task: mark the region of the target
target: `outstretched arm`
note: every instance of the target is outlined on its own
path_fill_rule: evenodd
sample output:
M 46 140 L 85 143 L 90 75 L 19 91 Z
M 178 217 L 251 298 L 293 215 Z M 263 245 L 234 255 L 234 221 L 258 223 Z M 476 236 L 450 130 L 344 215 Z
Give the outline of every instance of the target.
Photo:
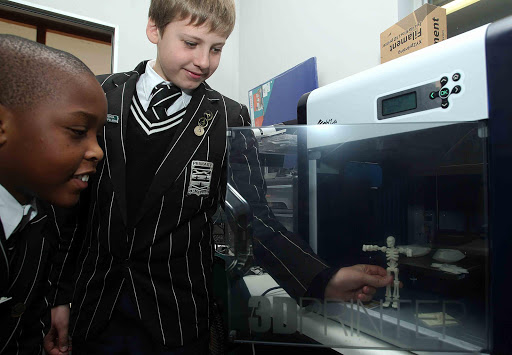
M 258 141 L 251 129 L 233 130 L 229 140 L 230 144 L 228 183 L 249 203 L 252 211 L 253 251 L 257 263 L 264 268 L 291 297 L 298 299 L 304 295 L 317 275 L 328 267 L 302 238 L 286 229 L 276 218 L 266 199 L 267 188 L 262 165 L 263 159 L 259 151 Z M 241 107 L 239 118 L 246 126 L 250 126 L 250 118 L 246 107 Z M 235 121 L 230 126 L 240 123 Z M 323 293 L 325 284 L 321 288 Z
M 398 249 L 399 253 L 406 254 L 407 257 L 412 257 L 412 249 L 408 248 L 400 248 Z
M 228 181 L 244 198 L 251 206 L 253 214 L 253 222 L 252 227 L 254 232 L 253 245 L 254 254 L 257 260 L 289 295 L 297 299 L 304 296 L 317 298 L 326 297 L 342 299 L 359 299 L 365 301 L 370 300 L 378 287 L 386 286 L 392 279 L 382 267 L 367 265 L 358 265 L 338 270 L 329 269 L 326 263 L 321 260 L 304 240 L 290 232 L 276 219 L 266 200 L 266 184 L 262 171 L 257 139 L 250 129 L 234 131 L 230 141 L 231 145 L 229 163 L 229 172 Z M 248 117 L 248 110 L 244 106 L 240 118 Z M 332 275 L 331 271 L 335 273 L 333 277 L 324 279 L 324 274 Z M 371 246 L 379 250 L 385 251 L 386 247 Z
M 376 245 L 363 245 L 362 248 L 363 251 L 380 251 L 385 252 L 387 249 L 387 247 L 383 246 L 384 247 L 380 247 Z

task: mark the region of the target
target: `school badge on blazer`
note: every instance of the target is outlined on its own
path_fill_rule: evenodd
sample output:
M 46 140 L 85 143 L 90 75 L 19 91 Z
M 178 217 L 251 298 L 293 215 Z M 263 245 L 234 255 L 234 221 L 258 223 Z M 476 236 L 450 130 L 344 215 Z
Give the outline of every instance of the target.
M 115 123 L 118 124 L 119 122 L 119 116 L 110 114 L 107 114 L 107 122 L 111 123 Z
M 206 161 L 198 161 L 196 160 L 191 162 L 191 169 L 189 185 L 188 189 L 187 194 L 190 195 L 194 194 L 198 196 L 204 196 L 209 194 L 211 180 L 212 176 L 213 168 L 213 163 Z

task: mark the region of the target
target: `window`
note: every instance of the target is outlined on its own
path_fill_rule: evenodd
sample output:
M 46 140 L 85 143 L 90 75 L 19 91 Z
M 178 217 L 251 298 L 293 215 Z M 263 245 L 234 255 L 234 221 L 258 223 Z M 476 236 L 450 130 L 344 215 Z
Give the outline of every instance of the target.
M 494 22 L 507 16 L 512 15 L 512 0 L 429 0 L 430 4 L 447 8 L 447 24 L 448 38 L 452 37 L 489 23 Z
M 0 33 L 14 34 L 70 53 L 81 59 L 96 74 L 112 73 L 112 61 L 114 28 L 82 20 L 11 2 L 6 3 L 0 3 Z

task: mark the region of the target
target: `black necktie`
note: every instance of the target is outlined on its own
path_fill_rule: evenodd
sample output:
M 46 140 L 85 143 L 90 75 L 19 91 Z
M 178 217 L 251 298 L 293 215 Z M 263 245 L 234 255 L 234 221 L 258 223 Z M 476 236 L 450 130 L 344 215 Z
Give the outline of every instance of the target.
M 164 121 L 167 117 L 166 111 L 181 95 L 181 90 L 177 86 L 169 84 L 161 83 L 153 88 L 150 98 L 150 103 L 147 111 L 151 111 L 154 115 L 155 122 Z M 153 121 L 153 115 L 148 115 L 150 120 Z

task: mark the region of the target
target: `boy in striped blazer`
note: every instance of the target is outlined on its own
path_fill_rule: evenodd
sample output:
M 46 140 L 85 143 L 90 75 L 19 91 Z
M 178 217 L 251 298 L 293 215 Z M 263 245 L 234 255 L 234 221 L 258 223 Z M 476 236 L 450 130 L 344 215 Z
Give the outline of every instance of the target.
M 71 206 L 77 203 L 81 191 L 87 187 L 87 179 L 104 155 L 95 137 L 104 124 L 106 115 L 106 102 L 104 95 L 93 74 L 81 61 L 69 54 L 16 36 L 1 34 L 0 39 L 0 282 L 0 354 L 41 354 L 44 331 L 49 329 L 50 319 L 48 275 L 52 256 L 58 243 L 53 210 L 44 200 L 60 206 Z
M 140 353 L 155 354 L 207 354 L 212 300 L 212 268 L 213 262 L 212 217 L 225 194 L 228 162 L 226 132 L 228 127 L 251 125 L 247 108 L 215 91 L 205 82 L 218 68 L 222 49 L 235 24 L 234 0 L 151 0 L 146 36 L 157 48 L 157 60 L 141 62 L 133 71 L 98 77 L 108 99 L 108 116 L 101 144 L 105 151 L 105 158 L 98 167 L 98 173 L 92 181 L 84 212 L 74 235 L 63 238 L 62 249 L 68 251 L 63 265 L 53 268 L 60 276 L 54 280 L 60 289 L 56 296 L 52 313 L 53 336 L 65 341 L 68 334 L 73 338 L 74 354 Z M 303 296 L 311 285 L 329 297 L 370 299 L 376 288 L 390 282 L 383 268 L 364 266 L 331 271 L 301 240 L 272 227 L 269 217 L 258 214 L 262 238 L 255 242 L 255 252 L 260 261 L 293 297 Z M 250 137 L 241 133 L 234 136 L 234 143 L 242 146 L 246 154 L 230 157 L 231 161 L 247 161 L 244 172 L 228 179 L 244 194 L 248 189 L 257 189 L 257 196 L 265 196 L 263 182 L 250 172 L 249 160 L 257 162 L 257 149 Z M 78 265 L 74 276 L 68 273 L 68 265 Z M 72 303 L 69 329 L 66 321 Z

